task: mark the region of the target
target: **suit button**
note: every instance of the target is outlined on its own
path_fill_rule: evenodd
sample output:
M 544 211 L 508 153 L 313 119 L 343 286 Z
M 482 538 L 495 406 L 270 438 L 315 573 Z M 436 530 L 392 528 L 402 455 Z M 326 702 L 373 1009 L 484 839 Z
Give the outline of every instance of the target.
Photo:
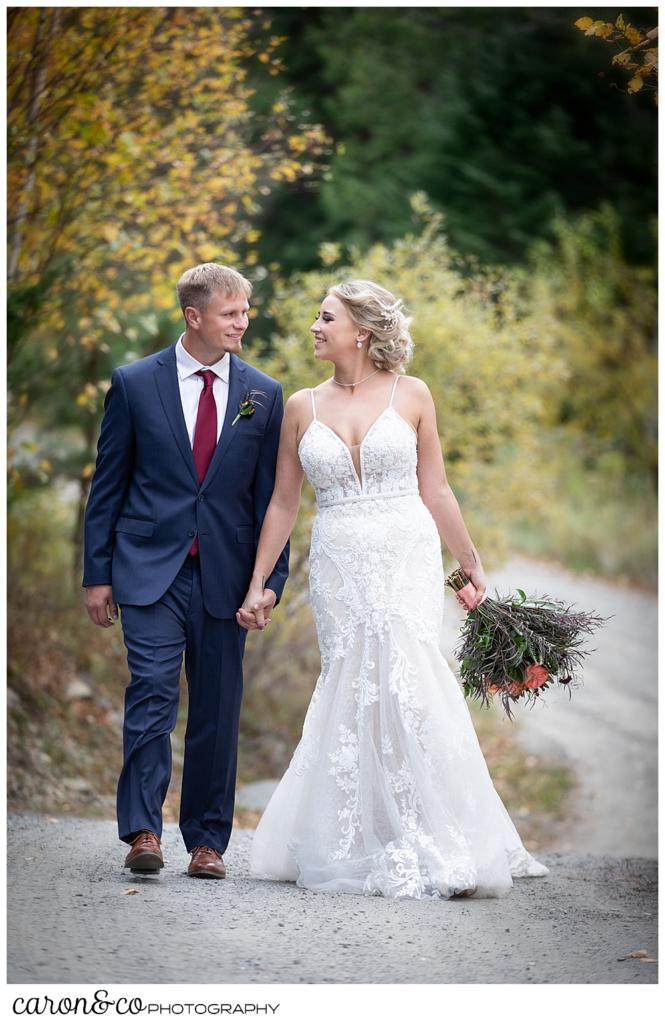
M 198 499 L 201 503 L 202 502 L 206 500 L 206 496 L 204 494 L 200 494 L 198 495 Z
M 192 530 L 188 531 L 188 536 L 190 537 L 194 537 L 196 534 L 196 532 Z

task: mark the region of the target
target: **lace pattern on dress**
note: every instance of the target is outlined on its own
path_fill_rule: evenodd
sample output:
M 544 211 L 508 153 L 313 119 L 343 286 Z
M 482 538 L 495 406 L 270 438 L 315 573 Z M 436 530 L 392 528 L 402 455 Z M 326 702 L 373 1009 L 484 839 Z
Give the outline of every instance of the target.
M 299 444 L 300 461 L 316 492 L 318 511 L 313 524 L 310 551 L 310 594 L 321 655 L 321 671 L 304 721 L 302 741 L 256 832 L 254 869 L 270 877 L 292 877 L 308 888 L 414 898 L 448 897 L 456 891 L 477 887 L 478 895 L 503 895 L 512 885 L 511 874 L 547 874 L 523 847 L 492 783 L 460 688 L 440 652 L 444 589 L 440 541 L 436 525 L 418 493 L 416 433 L 391 405 L 373 422 L 360 447 L 360 477 L 344 440 L 317 418 L 313 400 L 314 417 Z M 270 862 L 274 847 L 283 851 L 281 866 Z

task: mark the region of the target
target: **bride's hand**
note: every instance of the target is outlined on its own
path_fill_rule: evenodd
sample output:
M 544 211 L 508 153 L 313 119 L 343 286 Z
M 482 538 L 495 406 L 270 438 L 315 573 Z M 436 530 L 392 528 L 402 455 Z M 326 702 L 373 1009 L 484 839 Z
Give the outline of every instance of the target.
M 270 589 L 265 589 L 252 583 L 241 608 L 236 612 L 236 619 L 239 625 L 248 630 L 255 629 L 262 630 L 271 622 L 270 613 L 277 599 L 274 591 Z
M 470 570 L 465 570 L 470 582 L 456 593 L 456 598 L 460 604 L 467 612 L 477 608 L 480 603 L 484 600 L 486 593 L 486 580 L 482 568 L 477 567 Z
M 239 625 L 244 628 L 250 630 L 259 628 L 254 608 L 262 603 L 263 593 L 263 589 L 252 582 L 242 605 L 236 614 L 236 619 Z

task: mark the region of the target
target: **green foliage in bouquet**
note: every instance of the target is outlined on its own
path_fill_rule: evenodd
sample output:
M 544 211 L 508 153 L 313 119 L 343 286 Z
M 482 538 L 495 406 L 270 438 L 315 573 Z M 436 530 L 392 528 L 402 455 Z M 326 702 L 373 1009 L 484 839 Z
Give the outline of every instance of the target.
M 551 682 L 556 682 L 569 688 L 578 681 L 582 661 L 589 651 L 582 648 L 584 637 L 591 634 L 607 620 L 594 614 L 575 610 L 561 601 L 547 597 L 528 597 L 523 590 L 518 589 L 516 595 L 486 599 L 465 617 L 455 655 L 459 661 L 465 696 L 475 698 L 488 707 L 494 694 L 499 696 L 506 714 L 512 719 L 511 703 L 523 698 L 532 705 Z M 468 581 L 460 569 L 447 578 L 447 584 L 457 591 Z

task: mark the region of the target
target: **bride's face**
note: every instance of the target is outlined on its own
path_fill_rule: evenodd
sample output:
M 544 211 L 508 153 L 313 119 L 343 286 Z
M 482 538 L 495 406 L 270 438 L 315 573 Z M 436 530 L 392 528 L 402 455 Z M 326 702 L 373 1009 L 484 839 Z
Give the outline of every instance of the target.
M 321 305 L 318 316 L 310 329 L 314 336 L 314 353 L 316 358 L 334 361 L 341 357 L 347 356 L 356 349 L 356 343 L 363 333 L 352 321 L 343 303 L 334 294 L 325 297 Z

